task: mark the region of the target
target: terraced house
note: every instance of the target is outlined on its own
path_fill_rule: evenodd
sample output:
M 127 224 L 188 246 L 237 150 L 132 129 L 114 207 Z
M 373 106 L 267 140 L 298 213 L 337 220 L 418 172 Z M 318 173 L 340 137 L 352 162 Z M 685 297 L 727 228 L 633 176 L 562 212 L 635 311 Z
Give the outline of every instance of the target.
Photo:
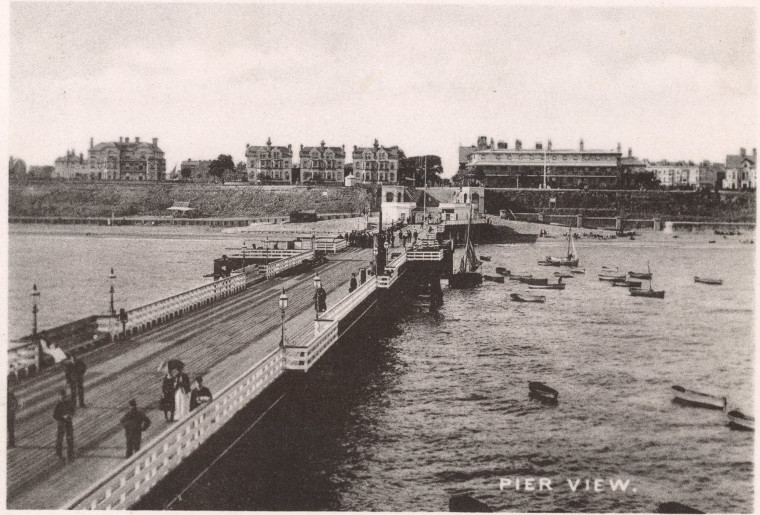
M 246 169 L 248 176 L 249 183 L 256 184 L 292 184 L 292 159 L 293 155 L 292 148 L 290 144 L 286 147 L 282 146 L 272 146 L 271 139 L 269 137 L 265 146 L 256 146 L 246 145 Z
M 92 137 L 88 151 L 89 159 L 88 159 L 90 175 L 92 179 L 113 180 L 157 181 L 166 180 L 166 164 L 164 153 L 158 146 L 158 138 L 153 138 L 152 143 L 142 142 L 138 136 L 131 143 L 129 137 L 120 137 L 118 142 L 103 142 L 95 145 Z
M 399 159 L 404 155 L 398 146 L 386 147 L 379 145 L 378 140 L 376 138 L 372 147 L 360 147 L 354 146 L 352 157 L 354 165 L 354 172 L 357 182 L 366 183 L 393 184 L 397 184 L 399 180 L 398 174 L 399 164 Z
M 323 140 L 319 146 L 307 146 L 301 145 L 299 156 L 300 160 L 301 176 L 301 184 L 332 184 L 343 185 L 345 157 L 345 145 L 338 147 L 334 147 L 326 146 Z

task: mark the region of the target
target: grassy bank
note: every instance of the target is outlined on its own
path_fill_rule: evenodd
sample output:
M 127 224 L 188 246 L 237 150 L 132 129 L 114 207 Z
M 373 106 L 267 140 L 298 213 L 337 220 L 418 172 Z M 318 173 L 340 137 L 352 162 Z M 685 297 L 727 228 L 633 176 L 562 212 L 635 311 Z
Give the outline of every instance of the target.
M 113 215 L 117 217 L 149 215 L 167 215 L 167 209 L 176 201 L 190 202 L 190 207 L 194 208 L 193 217 L 238 217 L 272 215 L 286 215 L 299 210 L 315 210 L 320 213 L 363 212 L 368 205 L 373 209 L 378 209 L 370 190 L 362 187 L 348 188 L 315 187 L 311 188 L 266 188 L 246 186 L 227 186 L 210 184 L 132 183 L 35 182 L 31 183 L 11 183 L 9 193 L 9 216 L 107 217 Z

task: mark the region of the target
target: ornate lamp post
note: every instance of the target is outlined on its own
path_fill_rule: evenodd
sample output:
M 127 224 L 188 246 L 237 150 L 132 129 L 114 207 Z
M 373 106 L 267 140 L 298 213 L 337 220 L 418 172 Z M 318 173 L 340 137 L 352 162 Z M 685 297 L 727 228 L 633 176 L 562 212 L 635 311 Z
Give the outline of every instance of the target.
M 111 316 L 115 316 L 114 300 L 115 284 L 116 276 L 112 267 L 109 275 L 110 287 L 110 312 Z
M 33 328 L 32 337 L 37 340 L 38 352 L 38 371 L 41 370 L 43 358 L 42 357 L 42 346 L 41 339 L 37 338 L 37 315 L 39 308 L 38 308 L 40 293 L 35 283 L 32 288 L 31 296 L 33 307 L 32 306 L 33 320 Z
M 281 312 L 281 334 L 280 347 L 284 348 L 285 344 L 284 329 L 285 316 L 285 312 L 288 306 L 288 296 L 285 291 L 285 289 L 283 286 L 282 292 L 279 298 L 279 305 Z
M 319 318 L 319 309 L 320 305 L 319 300 L 318 291 L 321 287 L 321 281 L 320 276 L 316 275 L 313 282 L 314 283 L 315 291 L 315 305 L 316 319 L 318 322 Z

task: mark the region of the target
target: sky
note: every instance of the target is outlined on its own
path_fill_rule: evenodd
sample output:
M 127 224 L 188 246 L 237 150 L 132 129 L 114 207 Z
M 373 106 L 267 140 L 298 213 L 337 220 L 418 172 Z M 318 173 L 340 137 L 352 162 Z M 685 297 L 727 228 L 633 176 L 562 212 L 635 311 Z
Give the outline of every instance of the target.
M 261 145 L 270 137 L 274 145 L 346 145 L 399 145 L 408 156 L 433 153 L 442 157 L 445 177 L 457 172 L 459 145 L 473 145 L 480 135 L 514 144 L 516 138 L 530 147 L 551 137 L 554 148 L 576 148 L 583 137 L 586 149 L 633 148 L 634 156 L 651 159 L 725 161 L 725 156 L 753 146 L 758 132 L 756 12 L 752 7 L 521 6 L 517 5 L 305 4 L 25 3 L 10 4 L 9 108 L 8 152 L 32 165 L 50 164 L 69 149 L 85 153 L 90 141 L 114 141 L 121 137 L 158 138 L 170 169 L 184 159 L 212 159 L 222 153 L 243 161 L 246 144 Z

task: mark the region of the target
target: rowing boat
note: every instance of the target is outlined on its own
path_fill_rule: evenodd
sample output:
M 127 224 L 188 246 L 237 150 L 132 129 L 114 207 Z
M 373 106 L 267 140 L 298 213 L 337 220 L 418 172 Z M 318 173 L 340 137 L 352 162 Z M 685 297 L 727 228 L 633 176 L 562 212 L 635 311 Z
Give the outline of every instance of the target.
M 703 393 L 687 389 L 678 385 L 675 385 L 671 387 L 675 392 L 674 402 L 683 405 L 713 409 L 724 410 L 727 404 L 727 398 Z
M 721 285 L 723 284 L 723 280 L 721 279 L 707 278 L 695 276 L 694 279 L 695 283 L 699 283 L 711 285 Z
M 564 290 L 565 288 L 565 284 L 559 283 L 557 284 L 534 285 L 529 285 L 528 288 L 531 289 L 555 290 Z
M 512 293 L 510 296 L 511 300 L 517 302 L 544 303 L 546 298 L 545 296 L 536 295 L 528 294 Z
M 625 281 L 626 279 L 626 275 L 619 275 L 603 274 L 599 274 L 598 277 L 600 281 Z
M 729 426 L 735 429 L 754 431 L 754 417 L 743 413 L 739 409 L 728 411 L 727 416 L 729 420 Z

